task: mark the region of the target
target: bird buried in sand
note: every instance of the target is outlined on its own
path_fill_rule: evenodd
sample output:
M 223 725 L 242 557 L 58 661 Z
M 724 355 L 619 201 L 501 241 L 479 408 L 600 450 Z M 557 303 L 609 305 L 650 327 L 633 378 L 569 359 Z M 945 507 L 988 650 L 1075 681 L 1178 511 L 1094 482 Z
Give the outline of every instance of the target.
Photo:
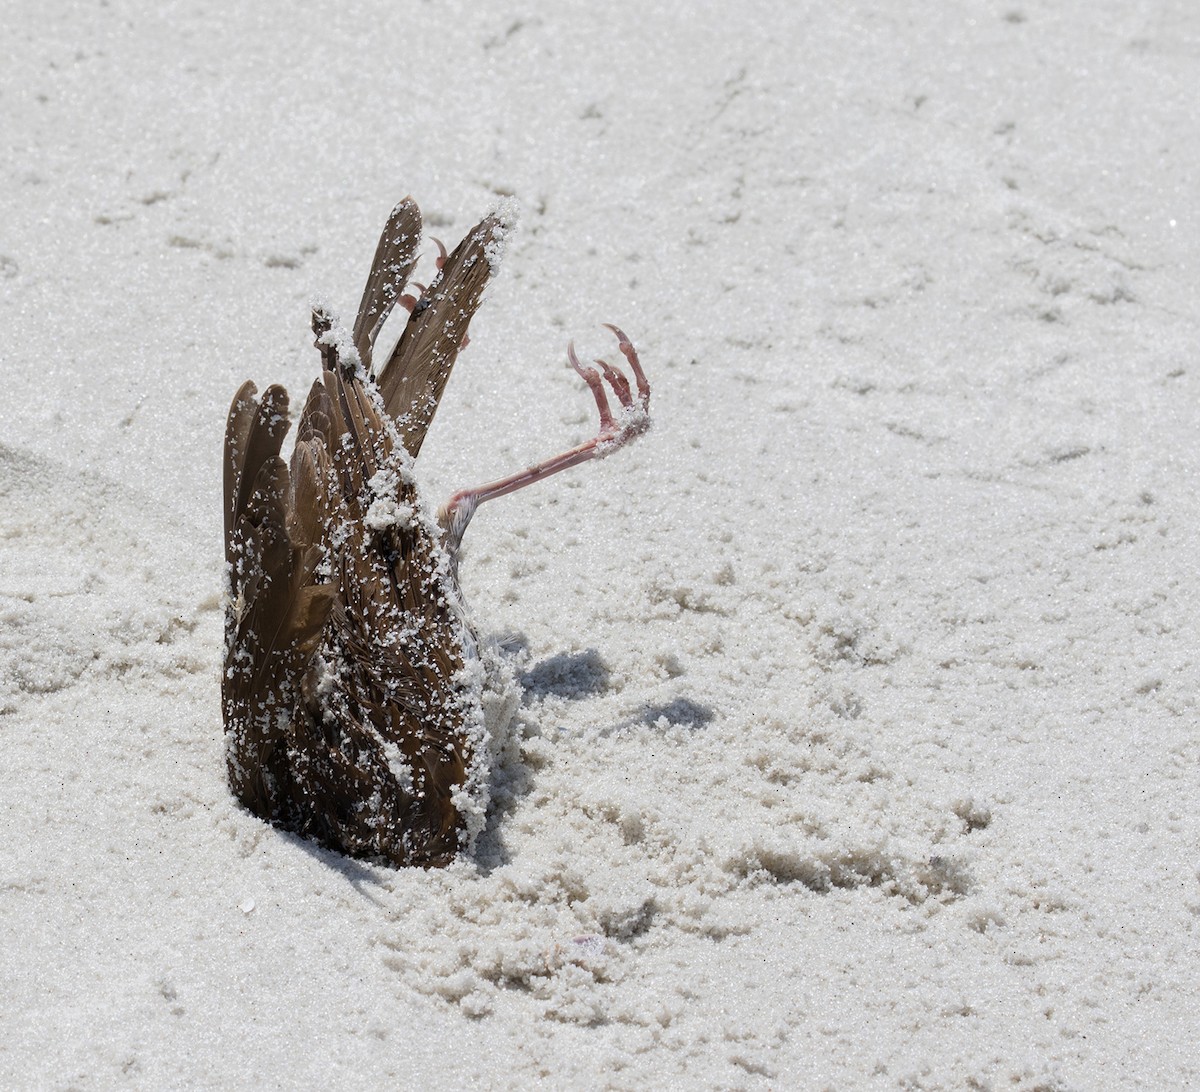
M 411 472 L 474 313 L 514 224 L 513 211 L 503 207 L 482 220 L 448 256 L 440 243 L 437 276 L 415 296 L 404 291 L 417 260 L 422 218 L 408 197 L 392 211 L 379 242 L 352 331 L 346 331 L 325 307 L 314 306 L 312 324 L 323 365 L 303 407 L 289 463 L 279 453 L 289 425 L 287 392 L 274 384 L 259 397 L 251 381 L 239 388 L 230 409 L 224 447 L 225 537 L 228 592 L 222 698 L 230 785 L 241 803 L 263 819 L 350 855 L 383 859 L 395 865 L 443 866 L 470 845 L 483 824 L 489 776 L 489 738 L 483 710 L 484 670 L 457 585 L 457 555 L 465 528 L 479 504 L 621 447 L 648 428 L 649 387 L 629 338 L 611 325 L 634 380 L 603 361 L 584 367 L 570 347 L 567 355 L 594 395 L 601 425 L 595 438 L 509 477 L 457 493 L 433 516 L 422 506 Z M 376 338 L 397 302 L 410 313 L 394 351 L 377 367 L 372 360 Z M 606 382 L 620 404 L 615 413 L 605 392 Z

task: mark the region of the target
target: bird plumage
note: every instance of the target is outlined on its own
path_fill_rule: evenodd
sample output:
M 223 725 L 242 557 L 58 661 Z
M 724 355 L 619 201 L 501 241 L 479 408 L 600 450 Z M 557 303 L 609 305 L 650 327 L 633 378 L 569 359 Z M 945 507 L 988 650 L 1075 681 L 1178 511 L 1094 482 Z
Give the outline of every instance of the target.
M 406 327 L 376 382 L 370 371 L 375 339 L 402 293 L 416 260 L 421 217 L 408 198 L 394 209 L 379 243 L 352 333 L 341 330 L 327 311 L 314 309 L 313 324 L 323 368 L 305 403 L 289 463 L 280 454 L 289 423 L 287 393 L 276 385 L 258 395 L 253 383 L 243 384 L 230 407 L 225 444 L 225 532 L 229 601 L 222 693 L 230 784 L 241 802 L 262 818 L 355 856 L 380 857 L 396 865 L 444 865 L 465 843 L 465 799 L 481 778 L 482 720 L 474 662 L 474 639 L 466 623 L 439 527 L 422 510 L 410 471 L 488 278 L 489 250 L 505 227 L 497 217 L 486 218 L 462 242 L 412 308 Z
M 650 390 L 632 343 L 618 327 L 610 327 L 636 381 L 636 394 L 622 372 L 601 360 L 595 371 L 567 355 L 592 392 L 601 425 L 596 437 L 517 473 L 453 495 L 434 517 L 424 511 L 411 472 L 512 222 L 506 211 L 484 218 L 449 255 L 442 248 L 436 277 L 414 297 L 404 291 L 416 262 L 422 224 L 416 204 L 406 197 L 391 213 L 380 239 L 353 326 L 348 332 L 322 306 L 313 310 L 313 329 L 323 365 L 301 411 L 289 461 L 280 454 L 290 424 L 286 390 L 243 383 L 229 410 L 224 453 L 225 535 L 228 598 L 222 696 L 230 786 L 241 801 L 259 817 L 354 856 L 380 858 L 397 865 L 441 866 L 450 862 L 481 828 L 486 804 L 490 740 L 483 710 L 483 670 L 457 587 L 456 558 L 463 531 L 479 504 L 621 447 L 647 430 Z M 371 363 L 379 333 L 398 303 L 410 311 L 402 333 L 382 367 Z M 614 416 L 604 391 L 606 382 L 620 405 Z

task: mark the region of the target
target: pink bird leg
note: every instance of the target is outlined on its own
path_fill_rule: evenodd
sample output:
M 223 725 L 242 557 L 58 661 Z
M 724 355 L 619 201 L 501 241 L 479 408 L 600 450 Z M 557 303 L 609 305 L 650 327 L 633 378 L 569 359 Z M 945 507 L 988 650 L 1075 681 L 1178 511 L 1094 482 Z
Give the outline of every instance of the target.
M 636 399 L 628 379 L 621 371 L 601 359 L 594 361 L 600 370 L 584 365 L 579 361 L 572 342 L 568 347 L 568 361 L 590 388 L 596 403 L 600 425 L 596 437 L 511 475 L 477 487 L 456 492 L 439 511 L 439 521 L 445 530 L 445 544 L 452 555 L 456 554 L 466 527 L 478 506 L 486 501 L 509 494 L 559 472 L 593 459 L 607 456 L 646 431 L 649 426 L 650 387 L 632 343 L 621 329 L 611 324 L 603 324 L 618 338 L 618 346 L 633 374 L 637 392 Z M 606 380 L 620 404 L 620 411 L 614 416 L 604 386 Z

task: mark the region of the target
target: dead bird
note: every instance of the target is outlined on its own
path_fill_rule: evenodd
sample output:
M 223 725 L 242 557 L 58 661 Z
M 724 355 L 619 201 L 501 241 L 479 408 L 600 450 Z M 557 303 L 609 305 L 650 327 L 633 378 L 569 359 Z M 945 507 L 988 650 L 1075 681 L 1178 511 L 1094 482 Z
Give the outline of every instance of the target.
M 239 388 L 229 412 L 224 447 L 224 521 L 227 591 L 222 702 L 230 786 L 240 801 L 262 819 L 353 856 L 381 858 L 395 865 L 443 866 L 470 845 L 483 824 L 489 775 L 489 739 L 483 711 L 484 670 L 457 584 L 457 555 L 464 531 L 479 504 L 621 447 L 648 428 L 650 389 L 629 337 L 611 325 L 634 380 L 606 362 L 584 367 L 570 346 L 567 359 L 589 385 L 601 425 L 593 439 L 506 478 L 457 493 L 433 516 L 423 508 L 412 470 L 476 310 L 514 225 L 513 211 L 505 206 L 483 219 L 449 255 L 440 243 L 437 275 L 414 295 L 405 291 L 418 258 L 422 221 L 415 201 L 406 197 L 391 213 L 377 247 L 352 331 L 345 331 L 326 307 L 315 305 L 311 319 L 322 366 L 303 407 L 289 462 L 280 453 L 290 425 L 286 390 L 273 384 L 259 397 L 252 381 Z M 372 362 L 377 336 L 398 302 L 410 314 L 395 348 L 379 367 Z M 620 404 L 615 413 L 605 393 L 606 382 Z

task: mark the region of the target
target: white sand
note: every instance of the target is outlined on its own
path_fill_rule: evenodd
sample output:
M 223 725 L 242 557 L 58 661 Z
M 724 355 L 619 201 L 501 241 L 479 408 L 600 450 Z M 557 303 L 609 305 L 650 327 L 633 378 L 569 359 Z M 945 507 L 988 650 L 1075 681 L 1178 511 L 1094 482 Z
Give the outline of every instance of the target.
M 0 299 L 5 427 L 0 437 L 0 788 L 6 832 L 0 883 L 0 1086 L 17 1089 L 390 1087 L 1166 1089 L 1200 1083 L 1200 737 L 1198 718 L 1200 390 L 1200 8 L 1186 0 L 821 3 L 350 2 L 167 5 L 9 0 L 0 81 Z M 434 874 L 353 863 L 269 828 L 234 805 L 224 781 L 220 709 L 220 444 L 229 398 L 246 377 L 304 393 L 316 372 L 306 304 L 315 292 L 352 308 L 387 210 L 412 192 L 433 233 L 455 241 L 501 192 L 520 196 L 524 223 L 477 321 L 419 465 L 432 498 L 587 438 L 593 409 L 563 354 L 569 336 L 590 356 L 614 347 L 598 322 L 619 322 L 636 340 L 654 385 L 655 430 L 627 452 L 483 509 L 470 529 L 462 580 L 482 633 L 507 640 L 527 684 L 501 800 L 477 859 Z

